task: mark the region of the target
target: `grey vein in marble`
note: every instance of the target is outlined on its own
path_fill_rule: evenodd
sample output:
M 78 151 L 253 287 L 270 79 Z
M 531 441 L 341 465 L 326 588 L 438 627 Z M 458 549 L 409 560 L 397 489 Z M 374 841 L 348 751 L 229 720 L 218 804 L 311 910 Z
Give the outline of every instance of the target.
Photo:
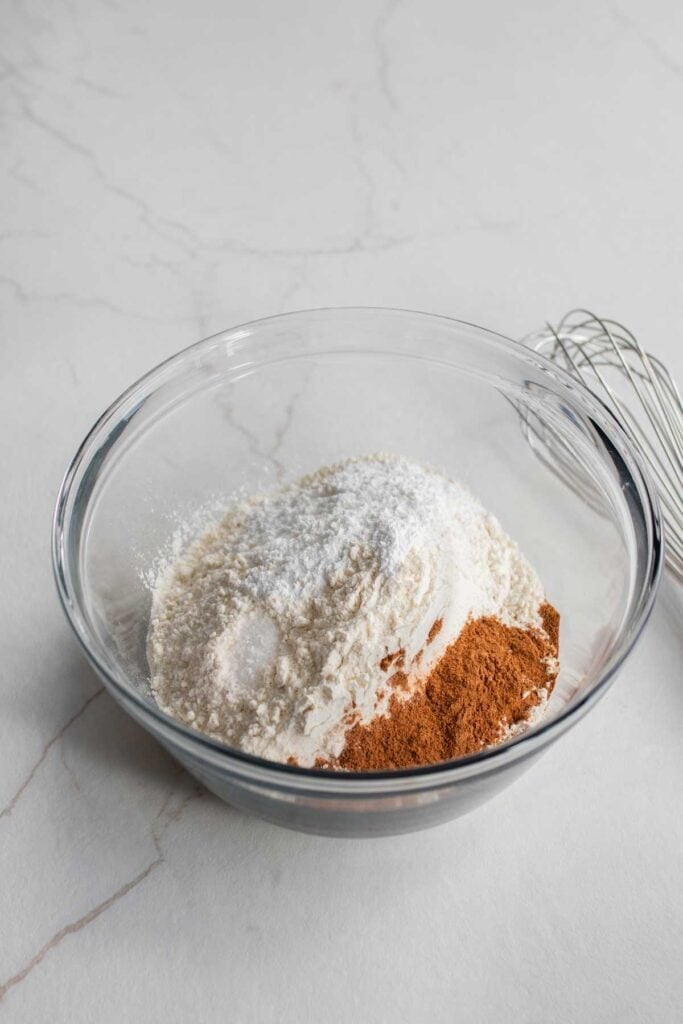
M 390 108 L 394 111 L 398 111 L 398 105 L 391 82 L 389 52 L 386 39 L 386 34 L 389 23 L 401 1 L 402 0 L 389 0 L 386 6 L 380 13 L 373 27 L 373 38 L 377 59 L 378 78 L 382 92 Z
M 183 799 L 176 809 L 169 812 L 168 808 L 174 796 L 173 790 L 166 796 L 162 805 L 152 821 L 149 832 L 155 851 L 155 857 L 134 877 L 122 885 L 108 897 L 97 904 L 82 916 L 59 929 L 30 959 L 20 970 L 0 985 L 0 1002 L 9 990 L 23 981 L 43 960 L 47 954 L 58 946 L 66 937 L 77 933 L 97 919 L 112 906 L 138 886 L 166 861 L 161 842 L 163 835 L 173 823 L 179 821 L 186 807 L 194 800 L 201 798 L 205 792 L 198 784 L 194 784 L 192 792 Z
M 683 76 L 683 63 L 678 62 L 670 52 L 651 34 L 643 30 L 635 20 L 625 14 L 621 8 L 615 3 L 609 3 L 609 10 L 615 22 L 632 33 L 644 47 L 648 49 L 660 65 L 677 76 Z
M 50 751 L 62 738 L 68 729 L 81 717 L 91 704 L 105 692 L 104 688 L 100 688 L 83 702 L 79 708 L 61 727 L 51 738 L 43 748 L 38 759 L 33 765 L 28 774 L 6 806 L 0 810 L 0 819 L 10 815 L 35 776 Z
M 267 447 L 263 447 L 255 433 L 246 426 L 238 417 L 232 404 L 224 401 L 221 404 L 225 418 L 232 428 L 236 430 L 247 442 L 249 451 L 259 460 L 270 462 L 276 472 L 276 478 L 279 482 L 285 474 L 285 466 L 277 456 L 282 446 L 293 421 L 297 404 L 305 389 L 308 379 L 308 373 L 305 369 L 302 374 L 302 382 L 299 388 L 290 398 L 285 408 L 282 423 L 275 429 L 272 443 Z

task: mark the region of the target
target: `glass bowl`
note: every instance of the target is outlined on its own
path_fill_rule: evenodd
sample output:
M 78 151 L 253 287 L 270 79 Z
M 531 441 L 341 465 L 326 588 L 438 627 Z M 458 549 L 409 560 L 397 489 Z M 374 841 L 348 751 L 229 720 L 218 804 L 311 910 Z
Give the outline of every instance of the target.
M 337 836 L 366 836 L 422 829 L 464 813 L 508 785 L 598 701 L 633 646 L 652 608 L 662 562 L 659 509 L 647 474 L 614 417 L 587 390 L 532 351 L 489 331 L 444 317 L 386 309 L 330 309 L 279 316 L 232 329 L 190 347 L 154 369 L 120 396 L 93 427 L 70 465 L 58 497 L 53 526 L 53 556 L 57 584 L 65 612 L 90 661 L 115 699 L 200 781 L 226 802 L 291 828 Z M 561 617 L 561 671 L 547 713 L 539 724 L 504 744 L 455 761 L 402 771 L 348 774 L 295 767 L 255 758 L 201 735 L 160 711 L 149 692 L 145 642 L 151 599 L 149 584 L 161 557 L 182 545 L 180 526 L 225 505 L 235 493 L 259 491 L 346 456 L 390 451 L 434 466 L 465 482 L 499 519 L 535 567 Z M 534 455 L 522 431 L 519 416 L 562 438 L 584 479 L 592 480 L 593 500 L 585 504 Z

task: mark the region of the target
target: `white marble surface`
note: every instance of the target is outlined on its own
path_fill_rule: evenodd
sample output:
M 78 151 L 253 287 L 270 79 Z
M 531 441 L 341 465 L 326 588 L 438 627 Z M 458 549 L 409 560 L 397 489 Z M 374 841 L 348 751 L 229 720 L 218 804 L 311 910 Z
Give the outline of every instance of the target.
M 81 437 L 104 406 L 144 370 L 192 340 L 246 319 L 294 308 L 331 304 L 399 305 L 451 314 L 518 335 L 579 302 L 620 317 L 682 373 L 683 231 L 681 188 L 683 93 L 683 8 L 672 0 L 464 5 L 438 0 L 338 4 L 252 0 L 134 3 L 129 0 L 5 0 L 1 18 L 0 277 L 3 498 L 0 507 L 2 682 L 0 735 L 0 1019 L 15 1021 L 365 1021 L 674 1022 L 682 1015 L 681 792 L 683 695 L 680 591 L 666 581 L 650 626 L 608 698 L 509 792 L 466 818 L 428 833 L 375 841 L 336 841 L 291 834 L 229 810 L 202 792 L 111 702 L 79 655 L 58 607 L 49 567 L 49 519 L 62 471 Z

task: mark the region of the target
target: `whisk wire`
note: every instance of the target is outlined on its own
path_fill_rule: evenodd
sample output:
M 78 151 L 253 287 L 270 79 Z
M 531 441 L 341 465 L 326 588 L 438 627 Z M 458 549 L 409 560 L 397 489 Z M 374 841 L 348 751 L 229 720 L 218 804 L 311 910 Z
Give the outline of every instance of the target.
M 665 529 L 667 563 L 678 578 L 683 582 L 683 406 L 678 388 L 666 366 L 643 348 L 633 333 L 616 321 L 598 317 L 586 309 L 576 309 L 565 315 L 556 327 L 548 323 L 544 330 L 524 340 L 590 389 L 614 415 L 650 466 L 661 500 Z M 563 439 L 561 432 L 525 409 L 520 411 L 523 427 L 536 454 L 571 486 L 583 498 L 596 508 L 600 503 L 590 476 Z M 617 387 L 618 378 L 629 387 L 627 392 Z M 637 401 L 627 401 L 627 394 Z
M 667 441 L 675 443 L 676 424 L 669 419 L 669 408 L 663 396 L 657 372 L 655 373 L 648 355 L 630 332 L 625 331 L 632 346 L 642 360 L 645 367 L 648 372 L 635 374 L 632 368 L 625 358 L 621 347 L 616 338 L 612 336 L 610 329 L 602 322 L 606 332 L 612 343 L 623 368 L 632 384 L 654 430 L 662 445 L 662 451 L 674 464 L 681 459 L 676 460 L 676 448 L 667 446 Z M 640 388 L 635 379 L 636 375 L 649 384 L 658 400 L 657 408 L 651 405 L 650 396 Z M 666 439 L 666 430 L 667 426 L 671 434 Z M 663 424 L 661 417 L 665 420 Z

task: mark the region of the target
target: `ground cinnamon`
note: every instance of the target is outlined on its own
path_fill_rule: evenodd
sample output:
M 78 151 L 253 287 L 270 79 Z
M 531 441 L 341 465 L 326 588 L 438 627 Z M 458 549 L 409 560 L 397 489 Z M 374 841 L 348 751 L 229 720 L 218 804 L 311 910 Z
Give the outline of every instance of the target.
M 506 728 L 526 720 L 532 710 L 540 701 L 539 689 L 553 690 L 559 639 L 559 615 L 547 602 L 541 609 L 544 630 L 526 630 L 505 626 L 497 618 L 487 617 L 468 622 L 458 637 L 448 648 L 415 694 L 406 700 L 396 694 L 390 699 L 388 715 L 376 719 L 368 725 L 355 724 L 347 733 L 345 749 L 333 766 L 348 771 L 369 771 L 413 767 L 452 759 L 476 752 L 500 740 Z

